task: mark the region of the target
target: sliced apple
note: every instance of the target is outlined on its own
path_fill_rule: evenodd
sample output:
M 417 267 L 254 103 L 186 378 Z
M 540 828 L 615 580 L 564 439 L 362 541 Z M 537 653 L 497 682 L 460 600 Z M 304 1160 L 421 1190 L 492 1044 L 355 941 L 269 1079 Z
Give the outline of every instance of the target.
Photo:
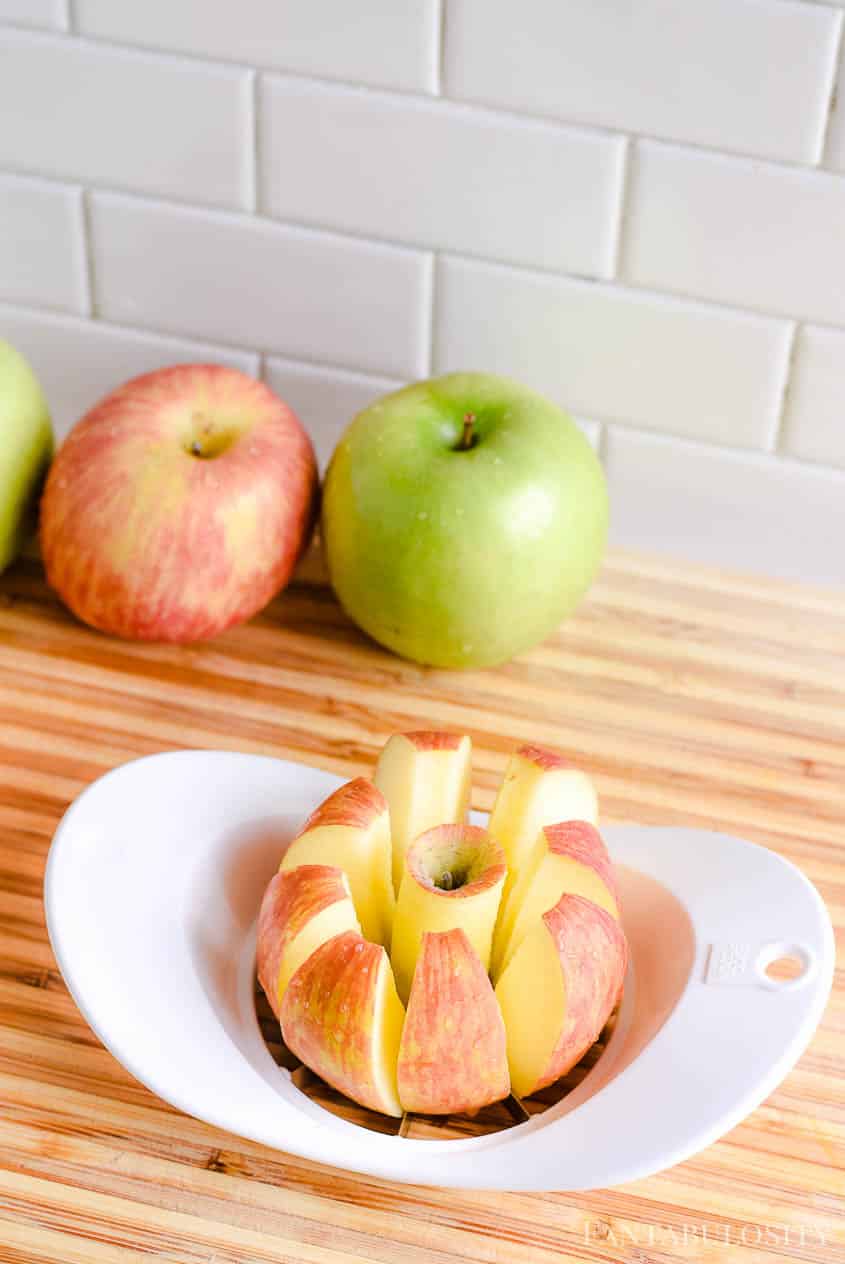
M 618 922 L 597 904 L 578 895 L 565 894 L 545 913 L 522 942 L 498 982 L 495 993 L 504 1018 L 512 1090 L 518 1097 L 528 1096 L 556 1080 L 577 1063 L 599 1035 L 616 1002 L 624 978 L 627 961 L 627 943 Z
M 374 781 L 389 803 L 393 849 L 393 887 L 398 894 L 404 868 L 405 854 L 410 843 L 423 832 L 437 825 L 465 821 L 471 796 L 471 742 L 469 737 L 446 732 L 422 731 L 393 735 L 386 744 L 378 760 Z
M 563 893 L 578 894 L 596 903 L 614 917 L 618 917 L 616 887 L 611 862 L 601 836 L 593 825 L 586 821 L 572 820 L 543 828 L 498 920 L 496 931 L 493 978 L 497 979 L 530 929 L 535 926 L 545 912 L 556 904 Z
M 307 820 L 301 832 L 288 847 L 281 864 L 281 871 L 290 871 L 303 864 L 320 864 L 338 867 L 346 874 L 363 935 L 377 944 L 389 945 L 395 900 L 391 875 L 391 848 L 388 806 L 382 794 L 370 781 L 359 777 L 342 786 L 325 800 Z
M 405 1110 L 431 1114 L 446 1114 L 476 1111 L 507 1096 L 510 1089 L 504 1021 L 487 973 L 464 930 L 455 929 L 444 932 L 424 932 L 421 950 L 414 975 L 399 1051 L 398 1068 L 398 1089 L 400 1101 Z
M 391 955 L 399 996 L 407 1002 L 425 932 L 440 932 L 459 928 L 465 932 L 485 971 L 489 969 L 492 936 L 505 875 L 505 863 L 502 849 L 485 830 L 465 824 L 444 824 L 428 830 L 417 838 L 408 849 L 394 920 Z
M 324 943 L 303 963 L 292 978 L 281 1002 L 281 1029 L 286 1045 L 305 1065 L 346 1096 L 368 1108 L 396 1117 L 403 1114 L 397 1092 L 397 1061 L 405 1012 L 396 991 L 390 964 L 385 949 L 348 930 Z
M 269 883 L 259 913 L 257 949 L 257 974 L 274 1013 L 279 1017 L 281 1000 L 292 976 L 299 967 L 323 942 L 346 930 L 360 931 L 346 877 L 339 868 L 325 865 L 302 865 L 290 871 L 276 873 Z

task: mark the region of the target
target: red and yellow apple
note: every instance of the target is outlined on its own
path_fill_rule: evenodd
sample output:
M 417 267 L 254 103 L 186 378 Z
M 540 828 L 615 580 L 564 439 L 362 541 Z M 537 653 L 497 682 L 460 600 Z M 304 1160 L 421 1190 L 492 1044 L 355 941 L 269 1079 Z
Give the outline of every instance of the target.
M 365 938 L 389 946 L 393 919 L 394 898 L 391 874 L 391 845 L 388 807 L 384 797 L 371 782 L 359 777 L 343 785 L 312 813 L 299 833 L 290 844 L 281 862 L 281 871 L 294 871 L 303 864 L 336 866 L 344 872 L 351 890 L 352 900 Z
M 387 954 L 381 946 L 369 942 L 353 931 L 347 931 L 322 944 L 295 972 L 281 1001 L 281 1029 L 286 1045 L 302 1062 L 339 1091 L 363 1105 L 388 1115 L 400 1116 L 402 1111 L 397 1092 L 397 1063 L 405 1011 L 397 995 Z
M 503 851 L 486 831 L 472 825 L 448 824 L 438 826 L 419 836 L 407 851 L 405 868 L 396 906 L 391 947 L 391 958 L 400 997 L 407 1002 L 425 933 L 462 929 L 486 972 L 489 967 L 492 938 L 505 872 Z
M 346 876 L 341 869 L 332 866 L 303 864 L 287 872 L 278 872 L 268 885 L 259 913 L 256 968 L 259 980 L 278 1018 L 281 1002 L 291 977 L 321 944 L 346 930 L 360 931 Z
M 264 898 L 258 928 L 258 973 L 291 1050 L 335 1088 L 367 1107 L 392 1115 L 407 1111 L 434 1114 L 474 1112 L 514 1091 L 524 1096 L 538 1090 L 565 1073 L 596 1039 L 619 996 L 627 962 L 611 862 L 593 821 L 567 817 L 573 810 L 596 819 L 596 795 L 588 778 L 551 752 L 535 747 L 520 747 L 508 767 L 487 832 L 464 821 L 468 799 L 469 739 L 439 733 L 399 734 L 384 749 L 378 772 L 385 793 L 361 776 L 342 786 L 314 811 L 290 846 Z M 508 858 L 516 875 L 505 907 L 500 908 Z M 414 833 L 433 813 L 458 817 Z M 402 881 L 395 899 L 391 869 L 397 858 Z
M 287 583 L 310 535 L 316 508 L 317 470 L 312 444 L 295 415 L 268 387 L 231 368 L 215 365 L 182 365 L 137 377 L 106 397 L 79 421 L 61 445 L 47 480 L 41 508 L 41 546 L 49 581 L 76 616 L 100 630 L 126 637 L 179 642 L 202 641 L 255 614 Z
M 527 1096 L 556 1081 L 577 1063 L 599 1035 L 616 1002 L 626 970 L 628 946 L 617 921 L 603 908 L 580 895 L 566 894 L 535 923 L 515 953 L 495 988 L 507 1034 L 508 1058 L 512 1088 L 516 1096 Z
M 398 1093 L 403 1110 L 434 1114 L 449 1114 L 475 1110 L 506 1097 L 510 1089 L 504 1022 L 490 980 L 464 929 L 456 929 L 440 932 L 425 932 L 411 990 L 398 1055 Z
M 374 780 L 389 804 L 392 837 L 394 890 L 399 893 L 407 848 L 421 833 L 437 825 L 465 821 L 469 806 L 471 787 L 471 742 L 469 737 L 441 731 L 420 731 L 393 735 L 387 742 L 378 759 Z

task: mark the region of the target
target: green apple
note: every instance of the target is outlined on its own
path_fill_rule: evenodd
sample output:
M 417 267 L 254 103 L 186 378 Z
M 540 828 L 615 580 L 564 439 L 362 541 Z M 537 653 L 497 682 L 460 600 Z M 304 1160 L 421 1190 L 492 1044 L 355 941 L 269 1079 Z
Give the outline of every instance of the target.
M 34 511 L 45 473 L 52 454 L 53 441 L 50 414 L 39 384 L 27 361 L 8 343 L 0 341 L 0 572 L 14 559 L 34 523 Z
M 583 596 L 600 565 L 606 540 L 608 511 L 606 484 L 598 458 L 573 421 L 556 405 L 520 384 L 487 373 L 457 373 L 412 385 L 375 402 L 353 419 L 337 445 L 325 479 L 321 531 L 330 580 L 345 611 L 374 639 L 403 656 L 425 664 L 447 667 L 478 667 L 500 663 L 548 636 Z

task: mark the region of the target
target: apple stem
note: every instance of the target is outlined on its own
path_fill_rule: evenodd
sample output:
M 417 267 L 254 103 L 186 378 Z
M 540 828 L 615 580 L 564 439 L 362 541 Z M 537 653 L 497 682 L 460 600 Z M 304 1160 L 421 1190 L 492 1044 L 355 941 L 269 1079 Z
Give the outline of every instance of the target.
M 463 430 L 457 446 L 457 450 L 469 450 L 474 444 L 473 428 L 476 421 L 476 415 L 471 412 L 467 412 L 463 418 Z
M 447 891 L 451 891 L 455 885 L 452 871 L 446 870 L 440 875 L 436 885 L 442 890 Z

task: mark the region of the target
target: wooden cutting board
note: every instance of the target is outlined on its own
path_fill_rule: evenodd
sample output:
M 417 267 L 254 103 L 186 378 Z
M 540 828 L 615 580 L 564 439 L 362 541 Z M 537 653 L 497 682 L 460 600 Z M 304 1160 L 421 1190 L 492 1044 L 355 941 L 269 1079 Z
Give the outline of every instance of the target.
M 0 1264 L 112 1264 L 158 1259 L 186 1264 L 311 1264 L 600 1261 L 845 1260 L 845 596 L 616 552 L 586 603 L 554 639 L 502 669 L 464 674 L 424 670 L 384 653 L 353 630 L 314 571 L 309 571 L 258 619 L 203 648 L 145 646 L 108 640 L 75 624 L 46 589 L 36 562 L 22 563 L 0 582 Z M 802 867 L 829 904 L 841 949 L 835 991 L 821 1028 L 794 1072 L 748 1120 L 707 1151 L 668 1172 L 623 1188 L 572 1195 L 494 1195 L 400 1186 L 312 1165 L 223 1133 L 175 1112 L 136 1083 L 98 1043 L 69 999 L 51 953 L 42 917 L 41 886 L 49 840 L 64 809 L 84 786 L 116 764 L 156 750 L 212 746 L 290 756 L 350 774 L 370 771 L 377 749 L 392 730 L 437 724 L 469 731 L 476 746 L 476 806 L 486 808 L 508 752 L 519 740 L 552 744 L 588 767 L 598 782 L 605 819 L 688 824 L 734 832 L 772 847 Z

